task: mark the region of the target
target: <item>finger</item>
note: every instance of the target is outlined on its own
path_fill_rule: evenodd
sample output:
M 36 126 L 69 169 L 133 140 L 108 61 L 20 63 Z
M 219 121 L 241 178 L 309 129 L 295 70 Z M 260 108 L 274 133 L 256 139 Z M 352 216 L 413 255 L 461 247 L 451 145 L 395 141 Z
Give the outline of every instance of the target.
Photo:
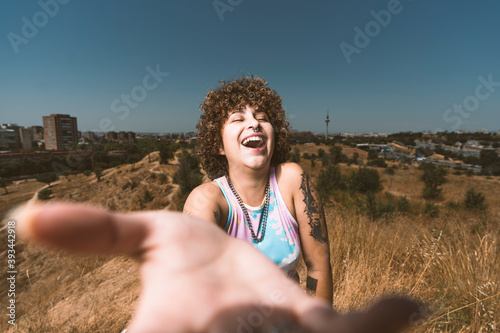
M 342 316 L 331 309 L 320 307 L 311 310 L 301 317 L 301 324 L 307 328 L 306 332 L 339 333 L 395 333 L 400 331 L 422 317 L 419 304 L 406 298 L 389 298 L 379 302 L 364 312 L 352 313 Z
M 347 315 L 346 318 L 348 325 L 352 327 L 352 331 L 348 332 L 359 333 L 363 333 L 367 332 L 374 333 L 391 333 L 399 332 L 403 329 L 422 317 L 421 311 L 422 307 L 420 304 L 407 298 L 397 297 L 381 300 L 365 312 L 361 313 L 355 313 Z
M 229 332 L 251 332 L 258 333 L 262 332 L 291 333 L 301 333 L 305 332 L 305 328 L 301 326 L 296 316 L 289 310 L 281 308 L 276 308 L 264 309 L 258 306 L 252 305 L 244 305 L 225 309 L 217 314 L 212 322 L 208 326 L 208 333 Z
M 148 224 L 137 215 L 127 214 L 115 214 L 103 209 L 86 205 L 57 202 L 40 205 L 40 204 L 22 207 L 13 214 L 19 225 L 19 233 L 26 238 L 41 242 L 50 246 L 85 254 L 105 254 L 118 253 L 135 255 L 141 251 L 143 242 L 148 233 Z

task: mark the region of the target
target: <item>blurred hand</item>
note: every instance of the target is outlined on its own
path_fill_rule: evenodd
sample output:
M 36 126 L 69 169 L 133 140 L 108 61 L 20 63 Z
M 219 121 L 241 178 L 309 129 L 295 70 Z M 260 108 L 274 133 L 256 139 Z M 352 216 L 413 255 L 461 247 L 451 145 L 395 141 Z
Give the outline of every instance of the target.
M 62 203 L 52 203 L 22 208 L 17 212 L 18 230 L 24 237 L 55 247 L 86 255 L 97 254 L 124 254 L 135 257 L 139 261 L 142 290 L 138 306 L 127 333 L 192 332 L 295 332 L 382 333 L 398 332 L 418 316 L 418 305 L 406 299 L 396 298 L 381 301 L 366 312 L 341 316 L 331 309 L 330 305 L 307 296 L 296 283 L 287 278 L 274 264 L 249 244 L 228 236 L 214 224 L 175 212 L 155 211 L 121 214 L 113 213 L 91 206 Z

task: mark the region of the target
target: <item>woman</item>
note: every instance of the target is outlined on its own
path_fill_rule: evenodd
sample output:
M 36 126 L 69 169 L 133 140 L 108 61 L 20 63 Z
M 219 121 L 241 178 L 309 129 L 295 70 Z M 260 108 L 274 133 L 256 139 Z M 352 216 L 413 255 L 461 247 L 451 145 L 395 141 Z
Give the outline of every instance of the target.
M 289 276 L 298 281 L 296 267 L 302 251 L 308 271 L 306 284 L 308 292 L 332 304 L 332 283 L 328 235 L 321 203 L 309 177 L 297 163 L 286 163 L 290 152 L 288 125 L 279 95 L 268 87 L 265 80 L 251 76 L 228 82 L 222 82 L 220 86 L 208 93 L 201 107 L 203 114 L 197 127 L 198 133 L 197 141 L 203 168 L 213 181 L 199 186 L 189 195 L 184 207 L 184 213 L 215 223 L 230 235 L 251 243 L 275 263 Z

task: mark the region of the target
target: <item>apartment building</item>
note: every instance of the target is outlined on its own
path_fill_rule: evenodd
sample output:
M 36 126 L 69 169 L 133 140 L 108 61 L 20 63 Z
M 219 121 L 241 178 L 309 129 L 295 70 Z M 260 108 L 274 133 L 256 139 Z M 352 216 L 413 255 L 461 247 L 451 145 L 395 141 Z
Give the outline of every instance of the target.
M 70 144 L 78 142 L 77 118 L 66 114 L 52 114 L 49 116 L 44 116 L 43 120 L 45 147 L 48 150 L 62 150 L 67 149 Z

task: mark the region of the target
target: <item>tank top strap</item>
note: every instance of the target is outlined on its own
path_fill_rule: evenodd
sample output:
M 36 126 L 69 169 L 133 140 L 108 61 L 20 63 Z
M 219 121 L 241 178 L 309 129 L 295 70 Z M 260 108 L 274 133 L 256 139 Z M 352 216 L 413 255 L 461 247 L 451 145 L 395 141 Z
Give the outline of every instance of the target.
M 276 171 L 274 166 L 273 165 L 270 169 L 270 185 L 271 191 L 275 196 L 283 212 L 291 222 L 297 224 L 297 223 L 295 219 L 290 212 L 287 207 L 280 191 L 279 188 L 276 175 Z
M 227 232 L 230 226 L 233 219 L 233 208 L 234 202 L 238 202 L 236 198 L 232 192 L 227 181 L 227 180 L 226 176 L 222 176 L 222 177 L 215 179 L 227 202 L 229 210 L 228 211 L 228 215 L 224 229 Z

